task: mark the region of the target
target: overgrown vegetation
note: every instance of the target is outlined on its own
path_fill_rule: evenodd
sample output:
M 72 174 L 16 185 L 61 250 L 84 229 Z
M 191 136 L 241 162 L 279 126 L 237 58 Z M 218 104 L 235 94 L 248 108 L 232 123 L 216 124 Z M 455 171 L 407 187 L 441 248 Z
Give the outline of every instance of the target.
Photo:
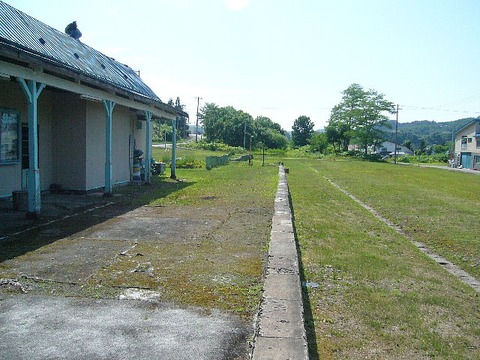
M 178 213 L 195 214 L 191 219 L 208 217 L 208 221 L 219 223 L 212 232 L 204 233 L 200 227 L 196 236 L 182 241 L 155 243 L 147 242 L 138 244 L 134 252 L 143 254 L 141 262 L 150 262 L 154 268 L 161 269 L 157 278 L 142 274 L 130 275 L 132 267 L 132 258 L 128 256 L 119 259 L 102 273 L 100 281 L 104 284 L 132 286 L 140 281 L 149 288 L 162 289 L 162 299 L 207 308 L 217 308 L 235 312 L 249 321 L 259 304 L 263 282 L 263 262 L 269 237 L 273 203 L 278 177 L 276 167 L 255 165 L 250 167 L 243 163 L 234 163 L 227 166 L 206 171 L 205 169 L 181 169 L 177 172 L 180 182 L 159 177 L 155 181 L 161 180 L 161 185 L 135 199 L 135 203 L 147 203 L 151 206 L 160 209 L 174 205 Z
M 449 155 L 444 153 L 440 154 L 428 155 L 402 156 L 398 157 L 398 161 L 400 162 L 407 163 L 419 163 L 438 164 L 443 165 L 447 164 L 449 159 Z
M 210 151 L 217 152 L 221 152 L 226 153 L 230 155 L 241 154 L 246 153 L 246 150 L 244 148 L 237 146 L 231 146 L 218 141 L 208 142 L 203 139 L 197 142 L 190 142 L 183 145 L 185 147 L 191 149 L 197 149 Z

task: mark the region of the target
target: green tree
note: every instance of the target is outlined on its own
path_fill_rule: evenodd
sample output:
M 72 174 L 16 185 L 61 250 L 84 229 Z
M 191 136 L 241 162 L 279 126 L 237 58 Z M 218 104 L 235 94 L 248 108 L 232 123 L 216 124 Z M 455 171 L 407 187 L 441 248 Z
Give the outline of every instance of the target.
M 269 118 L 265 116 L 258 116 L 255 120 L 255 124 L 257 128 L 268 128 L 276 131 L 283 135 L 285 135 L 285 130 L 283 130 L 280 124 L 274 122 Z
M 417 155 L 422 155 L 426 154 L 427 150 L 426 142 L 424 138 L 423 137 L 420 141 L 419 147 L 417 151 Z
M 189 135 L 189 130 L 188 117 L 184 115 L 181 115 L 177 117 L 177 128 L 179 135 L 183 138 L 187 138 Z M 175 105 L 174 106 L 175 108 L 184 112 L 185 106 L 186 105 L 181 104 L 180 98 L 178 96 L 175 101 Z
M 189 135 L 189 130 L 188 117 L 184 115 L 180 115 L 178 116 L 177 117 L 176 125 L 177 133 L 177 137 L 182 138 L 187 138 Z M 183 112 L 184 112 L 185 106 L 186 105 L 181 104 L 180 98 L 178 96 L 175 101 L 175 103 L 171 97 L 168 101 L 167 104 Z
M 164 142 L 165 140 L 170 141 L 172 140 L 172 121 L 168 119 L 163 119 L 158 121 L 154 121 L 152 124 L 153 129 L 152 134 L 152 140 L 156 142 Z
M 314 124 L 308 116 L 302 115 L 295 120 L 292 129 L 292 140 L 295 146 L 303 146 L 308 144 L 308 141 L 311 137 L 314 131 L 313 130 Z
M 341 93 L 343 94 L 341 103 L 335 106 L 332 110 L 328 126 L 334 127 L 337 131 L 337 137 L 342 143 L 343 147 L 352 140 L 362 147 L 366 155 L 369 147 L 378 145 L 385 140 L 385 134 L 382 128 L 390 127 L 388 117 L 383 113 L 395 113 L 395 108 L 393 103 L 385 99 L 383 95 L 374 90 L 365 90 L 358 84 L 353 84 Z
M 361 113 L 361 105 L 364 94 L 363 88 L 357 84 L 352 84 L 351 86 L 342 92 L 342 101 L 332 109 L 327 130 L 327 136 L 334 147 L 337 143 L 339 150 L 347 151 L 353 136 L 355 124 Z
M 267 117 L 263 116 L 259 116 L 254 120 L 255 144 L 262 143 L 266 148 L 275 149 L 273 148 L 282 149 L 286 149 L 288 145 L 288 140 L 285 135 L 285 131 L 281 127 L 281 125 L 275 123 Z
M 404 141 L 403 146 L 407 147 L 408 149 L 413 150 L 413 148 L 412 141 L 410 140 L 405 140 L 405 143 Z
M 315 132 L 311 137 L 309 141 L 310 149 L 310 151 L 315 152 L 324 153 L 326 150 L 328 146 L 328 142 L 327 135 L 326 133 L 321 133 Z
M 328 143 L 332 145 L 335 152 L 343 151 L 347 151 L 351 140 L 352 132 L 351 128 L 348 124 L 337 121 L 331 121 L 325 129 Z
M 237 110 L 230 106 L 224 107 L 219 107 L 213 103 L 206 103 L 200 111 L 200 118 L 203 124 L 206 141 L 211 142 L 221 142 L 231 146 L 244 146 L 244 142 L 250 136 L 254 135 L 253 122 L 252 116 L 240 110 Z M 248 145 L 248 142 L 245 145 Z

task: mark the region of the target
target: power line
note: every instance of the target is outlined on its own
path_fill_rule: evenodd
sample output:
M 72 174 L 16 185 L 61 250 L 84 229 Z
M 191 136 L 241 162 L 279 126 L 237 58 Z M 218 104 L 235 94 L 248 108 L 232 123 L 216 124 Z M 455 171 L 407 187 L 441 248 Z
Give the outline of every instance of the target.
M 404 110 L 420 110 L 439 111 L 448 112 L 465 113 L 480 114 L 480 111 L 459 110 L 448 109 L 444 109 L 436 107 L 425 107 L 409 105 L 402 105 L 402 107 L 407 108 Z

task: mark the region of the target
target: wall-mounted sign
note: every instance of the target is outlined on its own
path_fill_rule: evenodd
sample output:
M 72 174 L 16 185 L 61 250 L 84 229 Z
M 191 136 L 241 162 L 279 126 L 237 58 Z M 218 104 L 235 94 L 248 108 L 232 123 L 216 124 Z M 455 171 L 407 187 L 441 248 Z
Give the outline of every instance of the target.
M 5 164 L 18 163 L 20 160 L 20 146 L 21 126 L 19 112 L 14 110 L 4 109 L 0 109 L 0 164 Z

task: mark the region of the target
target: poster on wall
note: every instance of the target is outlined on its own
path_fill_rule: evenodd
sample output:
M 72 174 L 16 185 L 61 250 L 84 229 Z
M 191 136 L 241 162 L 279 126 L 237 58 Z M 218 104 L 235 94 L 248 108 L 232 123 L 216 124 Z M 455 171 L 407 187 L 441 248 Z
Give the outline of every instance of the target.
M 8 164 L 20 162 L 20 117 L 18 111 L 6 109 L 0 109 L 0 164 Z

